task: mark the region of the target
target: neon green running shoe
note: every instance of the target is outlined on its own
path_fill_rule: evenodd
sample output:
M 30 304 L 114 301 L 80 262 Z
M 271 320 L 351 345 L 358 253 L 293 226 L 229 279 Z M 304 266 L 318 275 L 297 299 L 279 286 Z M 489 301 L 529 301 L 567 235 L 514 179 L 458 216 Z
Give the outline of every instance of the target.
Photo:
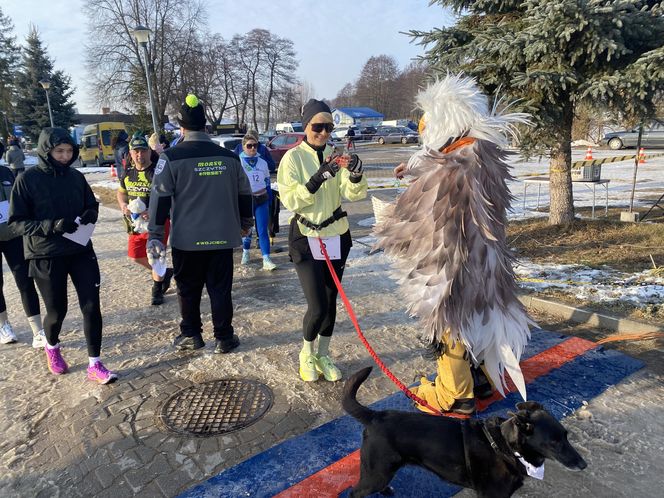
M 316 356 L 316 367 L 317 371 L 321 373 L 327 381 L 334 382 L 341 380 L 342 376 L 340 370 L 336 367 L 332 361 L 329 356 Z
M 300 352 L 299 358 L 300 362 L 299 373 L 302 380 L 306 382 L 314 382 L 318 380 L 319 376 L 319 372 L 316 366 L 316 355 L 312 354 L 304 353 Z

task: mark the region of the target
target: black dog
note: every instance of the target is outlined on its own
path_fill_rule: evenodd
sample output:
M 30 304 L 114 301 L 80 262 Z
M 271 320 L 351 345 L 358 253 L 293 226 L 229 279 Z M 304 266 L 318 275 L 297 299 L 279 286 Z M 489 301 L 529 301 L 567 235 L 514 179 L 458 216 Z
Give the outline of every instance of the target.
M 357 402 L 356 395 L 359 387 L 371 373 L 371 366 L 351 376 L 344 386 L 343 409 L 364 425 L 360 473 L 360 480 L 353 490 L 351 497 L 363 497 L 375 492 L 390 493 L 388 485 L 399 468 L 407 464 L 423 466 L 448 482 L 474 489 L 480 497 L 508 497 L 521 486 L 527 473 L 525 465 L 517 459 L 516 453 L 533 466 L 540 467 L 547 458 L 557 460 L 569 469 L 582 470 L 588 465 L 568 441 L 566 429 L 537 402 L 517 403 L 517 412 L 508 419 L 493 417 L 485 421 L 474 419 L 464 420 L 418 413 L 395 411 L 374 411 Z

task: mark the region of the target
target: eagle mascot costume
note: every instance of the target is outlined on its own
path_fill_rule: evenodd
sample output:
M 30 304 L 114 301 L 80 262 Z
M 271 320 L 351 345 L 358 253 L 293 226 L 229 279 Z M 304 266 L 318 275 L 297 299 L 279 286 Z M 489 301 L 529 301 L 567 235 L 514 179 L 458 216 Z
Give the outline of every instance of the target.
M 469 401 L 474 411 L 473 381 L 470 372 L 470 361 L 477 367 L 482 363 L 494 386 L 504 395 L 507 386 L 505 375 L 506 370 L 522 397 L 526 399 L 525 383 L 518 362 L 530 336 L 530 326 L 535 325 L 516 296 L 517 288 L 512 266 L 513 257 L 506 243 L 506 214 L 512 200 L 506 182 L 512 179 L 503 149 L 516 133 L 516 124 L 529 124 L 528 114 L 518 113 L 499 113 L 497 101 L 491 109 L 487 99 L 471 77 L 449 74 L 418 93 L 417 102 L 423 113 L 420 129 L 423 148 L 409 159 L 404 172 L 414 177 L 406 191 L 393 203 L 385 203 L 374 198 L 376 249 L 383 249 L 387 256 L 394 259 L 394 272 L 410 313 L 420 318 L 426 338 L 432 345 L 441 346 L 436 379 L 432 383 L 424 377 L 416 393 L 435 408 L 445 411 L 453 410 L 459 401 Z

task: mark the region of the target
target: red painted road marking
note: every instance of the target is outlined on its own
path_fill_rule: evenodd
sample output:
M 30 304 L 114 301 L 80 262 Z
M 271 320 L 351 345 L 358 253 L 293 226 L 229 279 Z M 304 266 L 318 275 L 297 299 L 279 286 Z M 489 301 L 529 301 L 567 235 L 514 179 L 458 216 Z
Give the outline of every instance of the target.
M 274 496 L 274 498 L 337 498 L 338 494 L 350 487 L 359 480 L 359 473 L 360 451 L 356 450 L 343 458 Z M 597 347 L 596 343 L 580 338 L 572 337 L 522 362 L 521 367 L 526 383 L 532 382 L 537 378 L 547 374 L 588 351 Z M 478 411 L 483 411 L 492 403 L 503 398 L 499 393 L 495 392 L 489 399 L 478 401 L 477 405 Z M 508 385 L 510 392 L 516 391 L 514 386 L 510 381 Z

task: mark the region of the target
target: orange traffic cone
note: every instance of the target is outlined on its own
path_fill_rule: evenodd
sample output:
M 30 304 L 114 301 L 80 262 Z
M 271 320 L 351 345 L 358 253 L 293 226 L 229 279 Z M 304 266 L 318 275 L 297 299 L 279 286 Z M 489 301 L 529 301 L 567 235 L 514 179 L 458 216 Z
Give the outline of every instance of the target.
M 646 157 L 645 150 L 642 146 L 642 148 L 640 148 L 638 156 L 639 158 L 638 164 L 645 164 L 646 162 Z
M 111 168 L 110 173 L 111 178 L 116 178 L 117 176 L 117 174 L 115 169 L 114 164 L 111 164 Z
M 589 145 L 586 152 L 585 160 L 593 160 L 592 151 L 592 149 Z

